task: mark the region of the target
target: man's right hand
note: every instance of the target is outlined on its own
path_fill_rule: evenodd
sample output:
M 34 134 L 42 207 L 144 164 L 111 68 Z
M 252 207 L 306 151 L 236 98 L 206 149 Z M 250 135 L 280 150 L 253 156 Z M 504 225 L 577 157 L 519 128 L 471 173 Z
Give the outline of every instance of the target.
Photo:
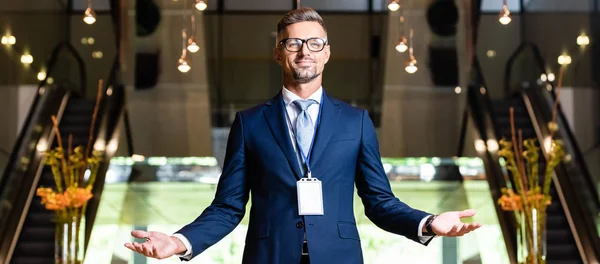
M 147 240 L 141 244 L 136 242 L 130 243 L 125 243 L 125 247 L 126 247 L 135 252 L 137 252 L 148 257 L 159 259 L 163 259 L 168 258 L 176 254 L 184 254 L 187 250 L 184 244 L 177 238 L 160 232 L 135 230 L 130 233 L 133 237 Z

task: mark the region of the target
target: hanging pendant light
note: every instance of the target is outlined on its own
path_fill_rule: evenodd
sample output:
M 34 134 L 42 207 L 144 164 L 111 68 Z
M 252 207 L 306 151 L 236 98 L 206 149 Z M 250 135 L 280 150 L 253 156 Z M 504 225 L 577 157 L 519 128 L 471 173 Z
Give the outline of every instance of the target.
M 90 25 L 95 23 L 96 21 L 96 15 L 93 9 L 92 8 L 92 4 L 91 0 L 88 0 L 88 5 L 85 11 L 85 16 L 84 14 L 83 20 L 85 23 Z
M 186 45 L 187 35 L 185 29 L 183 29 L 182 32 L 183 47 L 182 48 L 182 54 L 178 61 L 178 67 L 177 67 L 180 72 L 185 73 L 189 72 L 191 69 L 191 65 L 188 59 L 187 58 L 187 52 Z
M 389 4 L 388 5 L 388 9 L 393 12 L 397 11 L 400 7 L 399 3 L 397 1 L 399 0 L 390 0 Z
M 406 36 L 404 34 L 405 30 L 404 27 L 405 27 L 404 23 L 404 19 L 403 15 L 401 15 L 399 20 L 400 22 L 400 26 L 402 30 L 401 35 L 399 38 L 398 42 L 396 44 L 395 48 L 398 52 L 403 53 L 408 49 L 407 40 Z
M 499 15 L 499 22 L 503 25 L 508 25 L 512 20 L 510 16 L 510 12 L 508 9 L 507 3 L 506 0 L 503 0 L 503 6 L 501 11 Z
M 203 0 L 196 0 L 195 8 L 200 11 L 202 11 L 206 10 L 207 6 L 207 3 Z
M 410 29 L 409 38 L 409 57 L 407 61 L 405 63 L 405 71 L 410 74 L 411 74 L 415 73 L 418 69 L 417 65 L 417 61 L 414 56 L 413 52 L 414 42 L 413 37 L 414 39 L 414 34 L 413 29 Z
M 191 16 L 191 35 L 187 41 L 187 50 L 191 52 L 192 53 L 196 53 L 200 48 L 197 44 L 197 42 L 195 36 L 196 31 L 195 28 L 196 27 L 195 22 L 195 16 L 193 13 Z

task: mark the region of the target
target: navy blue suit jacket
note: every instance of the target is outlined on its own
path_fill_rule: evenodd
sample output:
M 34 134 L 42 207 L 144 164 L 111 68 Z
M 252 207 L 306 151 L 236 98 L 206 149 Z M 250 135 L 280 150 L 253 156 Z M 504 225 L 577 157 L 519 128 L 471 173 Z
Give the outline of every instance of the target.
M 214 200 L 196 220 L 177 231 L 188 239 L 192 246 L 192 257 L 196 256 L 220 240 L 234 229 L 244 217 L 246 205 L 251 194 L 252 201 L 243 263 L 270 264 L 295 264 L 300 262 L 304 231 L 307 237 L 311 264 L 351 263 L 363 263 L 359 234 L 356 225 L 353 208 L 354 188 L 355 184 L 365 208 L 365 213 L 372 222 L 384 230 L 401 235 L 420 243 L 417 234 L 419 222 L 429 214 L 409 207 L 394 197 L 380 159 L 378 142 L 373 124 L 366 110 L 359 109 L 324 95 L 322 103 L 321 120 L 315 138 L 310 162 L 313 176 L 322 181 L 324 208 L 324 216 L 299 216 L 298 209 L 296 183 L 302 176 L 289 134 L 282 97 L 280 93 L 265 104 L 237 113 L 229 135 L 223 171 Z

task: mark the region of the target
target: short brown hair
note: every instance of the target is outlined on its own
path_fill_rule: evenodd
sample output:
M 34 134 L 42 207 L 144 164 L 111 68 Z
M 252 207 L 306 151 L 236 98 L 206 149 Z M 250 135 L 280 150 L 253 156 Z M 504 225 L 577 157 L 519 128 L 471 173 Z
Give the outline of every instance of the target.
M 277 26 L 277 33 L 278 39 L 283 30 L 284 30 L 290 25 L 301 22 L 316 22 L 320 24 L 323 28 L 326 33 L 327 31 L 324 22 L 321 16 L 313 9 L 309 7 L 304 7 L 292 10 L 287 13 L 278 21 Z

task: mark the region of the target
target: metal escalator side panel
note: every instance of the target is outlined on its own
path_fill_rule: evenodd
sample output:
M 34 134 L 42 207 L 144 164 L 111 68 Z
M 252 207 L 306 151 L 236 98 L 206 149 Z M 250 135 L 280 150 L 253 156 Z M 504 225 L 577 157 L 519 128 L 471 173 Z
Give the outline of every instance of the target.
M 553 181 L 566 216 L 581 257 L 585 263 L 600 263 L 600 241 L 596 225 L 596 219 L 598 212 L 597 204 L 598 196 L 594 183 L 590 184 L 591 179 L 585 163 L 580 157 L 579 150 L 566 121 L 558 108 L 557 118 L 559 128 L 554 137 L 563 141 L 565 145 L 565 151 L 572 156 L 576 156 L 572 160 L 581 171 L 574 173 L 569 173 L 568 164 L 558 164 L 553 174 Z M 555 100 L 541 91 L 523 91 L 522 95 L 535 128 L 538 140 L 543 142 L 549 138 L 551 134 L 547 125 L 552 119 L 552 108 Z M 544 155 L 548 156 L 548 151 L 545 147 L 541 147 Z
M 10 208 L 3 208 L 0 218 L 0 234 L 2 234 L 0 242 L 0 263 L 10 263 L 11 259 L 13 253 L 27 214 L 36 191 L 37 184 L 44 166 L 43 161 L 43 152 L 52 145 L 55 135 L 50 116 L 55 115 L 60 122 L 71 93 L 57 89 L 56 99 L 60 100 L 58 107 L 52 105 L 52 99 L 47 102 L 43 102 L 41 107 L 34 114 L 35 125 L 29 129 L 37 131 L 39 136 L 35 141 L 31 142 L 28 140 L 23 141 L 24 146 L 21 149 L 18 162 L 22 163 L 25 156 L 28 161 L 24 164 L 12 164 L 13 168 L 7 168 L 0 190 L 2 194 L 3 207 L 10 206 Z M 10 192 L 8 188 L 14 188 L 16 185 L 21 187 L 17 190 Z M 15 178 L 19 184 L 14 184 L 10 180 Z M 23 129 L 22 133 L 32 133 Z

